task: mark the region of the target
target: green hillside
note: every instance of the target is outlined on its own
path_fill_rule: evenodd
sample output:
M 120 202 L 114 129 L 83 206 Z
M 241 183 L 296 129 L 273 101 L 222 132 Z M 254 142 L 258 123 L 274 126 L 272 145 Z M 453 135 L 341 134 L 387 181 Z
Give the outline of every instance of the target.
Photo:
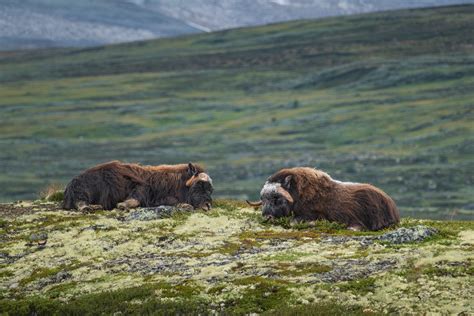
M 409 10 L 308 21 L 301 21 L 167 39 L 87 49 L 62 49 L 0 53 L 0 199 L 6 201 L 31 198 L 48 183 L 64 184 L 80 170 L 100 162 L 115 159 L 152 164 L 197 161 L 205 164 L 214 179 L 217 197 L 256 198 L 265 179 L 279 168 L 300 165 L 314 166 L 329 172 L 335 179 L 373 183 L 382 188 L 395 198 L 403 214 L 415 217 L 449 219 L 474 219 L 474 207 L 474 6 L 454 6 L 434 9 Z

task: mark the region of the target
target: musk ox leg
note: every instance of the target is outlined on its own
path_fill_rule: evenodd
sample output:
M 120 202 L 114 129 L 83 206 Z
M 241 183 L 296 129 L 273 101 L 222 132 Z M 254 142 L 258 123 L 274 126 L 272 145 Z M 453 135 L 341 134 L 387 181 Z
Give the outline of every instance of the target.
M 173 197 L 165 197 L 161 202 L 162 205 L 175 206 L 179 204 L 179 200 L 177 198 Z
M 140 206 L 140 202 L 138 200 L 131 198 L 132 199 L 128 199 L 123 202 L 117 204 L 117 208 L 122 210 L 126 210 Z
M 104 209 L 102 205 L 99 205 L 89 204 L 83 201 L 78 201 L 75 206 L 78 211 L 85 213 L 89 213 L 95 211 Z
M 174 206 L 179 209 L 181 210 L 190 211 L 194 210 L 194 208 L 192 205 L 185 203 L 179 203 L 179 200 L 175 197 L 165 197 L 161 202 L 161 204 L 169 206 Z

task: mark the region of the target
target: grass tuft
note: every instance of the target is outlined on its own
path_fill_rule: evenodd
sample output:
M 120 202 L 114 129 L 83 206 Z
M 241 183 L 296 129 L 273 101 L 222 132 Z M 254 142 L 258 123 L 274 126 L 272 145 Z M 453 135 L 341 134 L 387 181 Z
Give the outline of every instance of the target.
M 40 199 L 45 201 L 52 202 L 62 202 L 64 199 L 64 187 L 58 184 L 51 184 L 45 188 L 40 191 L 39 196 Z

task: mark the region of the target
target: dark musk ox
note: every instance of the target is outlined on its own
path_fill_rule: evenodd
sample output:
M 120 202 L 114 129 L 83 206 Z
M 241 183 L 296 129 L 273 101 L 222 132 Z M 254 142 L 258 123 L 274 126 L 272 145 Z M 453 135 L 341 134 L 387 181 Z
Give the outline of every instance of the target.
M 176 205 L 182 203 L 191 204 L 193 208 L 210 209 L 212 201 L 211 195 L 213 191 L 212 180 L 204 171 L 202 167 L 193 163 L 186 164 L 170 165 L 146 166 L 113 161 L 101 164 L 87 170 L 72 179 L 65 189 L 64 209 L 76 209 L 84 212 L 100 209 L 110 210 L 116 207 L 123 209 L 133 208 L 138 206 L 147 207 L 162 205 Z
M 286 216 L 294 216 L 295 220 L 314 220 L 323 219 L 344 224 L 350 229 L 357 230 L 379 230 L 398 223 L 400 219 L 399 212 L 393 200 L 383 191 L 369 184 L 346 182 L 341 182 L 333 179 L 326 173 L 316 169 L 303 167 L 287 169 L 282 169 L 268 179 L 261 191 L 261 201 L 255 203 L 247 202 L 253 206 L 262 206 L 262 215 L 268 219 Z

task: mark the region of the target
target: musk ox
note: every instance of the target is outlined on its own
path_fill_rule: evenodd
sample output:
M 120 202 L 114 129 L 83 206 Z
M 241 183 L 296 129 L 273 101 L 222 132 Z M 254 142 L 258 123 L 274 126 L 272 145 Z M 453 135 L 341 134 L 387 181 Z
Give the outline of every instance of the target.
M 255 203 L 247 202 L 253 206 L 262 206 L 262 215 L 268 219 L 292 215 L 297 220 L 314 220 L 323 219 L 341 223 L 354 230 L 378 230 L 398 223 L 400 219 L 399 212 L 393 200 L 383 191 L 369 184 L 346 182 L 341 182 L 333 179 L 326 173 L 316 169 L 303 167 L 283 169 L 270 177 L 261 190 L 261 200 Z
M 113 161 L 101 164 L 87 170 L 72 179 L 65 189 L 63 208 L 68 209 L 75 209 L 85 212 L 100 209 L 110 210 L 116 207 L 123 209 L 133 208 L 138 206 L 147 207 L 162 205 L 175 205 L 179 203 L 184 203 L 206 210 L 210 210 L 212 201 L 211 195 L 213 191 L 212 180 L 204 171 L 202 167 L 193 163 L 174 165 L 144 166 L 137 164 L 122 163 L 118 161 Z

